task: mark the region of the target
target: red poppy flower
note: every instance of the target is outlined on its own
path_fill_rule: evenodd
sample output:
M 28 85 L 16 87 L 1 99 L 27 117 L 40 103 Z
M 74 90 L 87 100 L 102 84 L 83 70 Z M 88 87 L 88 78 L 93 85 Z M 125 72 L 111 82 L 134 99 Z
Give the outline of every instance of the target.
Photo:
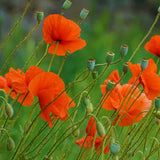
M 95 139 L 95 143 L 94 140 L 94 136 L 95 136 L 97 131 L 96 130 L 96 122 L 93 117 L 90 117 L 89 121 L 86 128 L 86 132 L 87 134 L 89 132 L 89 133 L 88 136 L 86 138 L 84 137 L 76 141 L 75 143 L 81 147 L 82 147 L 82 145 L 84 146 L 83 147 L 88 149 L 92 147 L 93 147 L 93 144 L 95 147 L 96 153 L 98 154 L 101 149 L 103 145 L 102 140 L 105 138 L 103 137 L 96 137 Z M 109 152 L 109 146 L 107 142 L 107 145 L 106 145 L 104 150 L 103 153 L 106 154 Z M 90 129 L 91 125 L 93 126 L 91 127 L 93 128 Z M 93 125 L 92 124 L 93 122 L 94 120 L 94 124 Z M 90 130 L 90 131 L 90 132 L 88 131 Z M 85 139 L 85 143 L 84 141 Z M 92 143 L 94 142 L 94 144 Z M 84 145 L 82 144 L 84 143 Z
M 13 99 L 16 98 L 17 94 L 19 93 L 20 95 L 18 99 L 18 102 L 22 103 L 24 106 L 29 106 L 33 103 L 34 99 L 33 95 L 29 92 L 27 84 L 25 80 L 25 74 L 19 69 L 15 70 L 12 68 L 10 68 L 8 73 L 5 74 L 5 80 L 6 78 L 7 86 L 3 89 L 7 92 L 5 93 L 9 93 L 12 88 L 12 91 L 10 95 Z M 23 100 L 23 103 L 22 102 Z
M 50 115 L 52 112 L 52 116 L 55 118 L 61 118 L 61 120 L 65 120 L 68 116 L 68 114 L 67 112 L 69 107 L 73 107 L 75 106 L 74 102 L 69 105 L 71 99 L 65 92 L 58 97 L 54 102 L 52 102 L 65 88 L 64 82 L 62 80 L 59 76 L 53 73 L 49 72 L 42 72 L 37 75 L 30 81 L 29 85 L 29 89 L 33 94 L 39 98 L 39 102 L 40 106 L 43 111 L 41 114 L 42 119 L 43 119 L 49 123 L 50 127 L 53 127 L 52 121 Z M 46 107 L 45 109 L 43 108 Z
M 148 111 L 151 107 L 152 102 L 148 99 L 144 93 L 141 94 L 139 98 L 137 98 L 137 97 L 140 92 L 141 91 L 137 88 L 132 94 L 134 87 L 131 91 L 124 102 L 122 106 L 121 105 L 124 99 L 128 93 L 132 86 L 131 84 L 126 84 L 122 85 L 118 84 L 107 98 L 103 104 L 102 107 L 107 110 L 115 110 L 117 111 L 120 109 L 120 110 L 117 117 L 116 120 L 116 122 L 121 115 L 119 126 L 126 126 L 131 125 L 134 121 L 134 123 L 140 121 L 146 114 L 146 112 L 144 113 L 141 112 Z M 103 97 L 106 91 L 106 83 L 105 85 L 101 85 L 101 90 L 103 95 Z M 115 71 L 114 72 L 110 74 L 113 75 L 113 74 Z M 139 113 L 143 113 L 141 114 Z M 121 110 L 120 108 L 121 107 Z
M 156 65 L 152 59 L 149 59 L 149 62 L 147 68 L 145 69 L 137 82 L 137 83 L 141 83 L 143 86 L 144 91 L 146 95 L 149 99 L 154 100 L 160 93 L 160 77 L 157 73 L 156 75 L 157 70 L 157 66 Z M 140 64 L 132 64 L 130 61 L 128 64 L 133 75 L 131 79 L 130 78 L 129 83 L 133 84 L 141 72 L 142 70 L 140 66 Z
M 156 55 L 156 56 L 160 57 L 160 35 L 154 35 L 156 36 L 152 36 L 149 42 L 146 43 L 144 47 L 147 51 L 151 53 Z
M 7 83 L 5 78 L 1 76 L 0 77 L 0 89 L 3 89 L 7 87 Z
M 64 17 L 58 14 L 52 14 L 45 18 L 44 22 L 43 23 L 43 27 L 42 32 L 43 30 L 44 40 L 45 40 L 47 44 L 49 44 L 53 43 L 50 47 L 49 46 L 48 53 L 54 54 L 58 42 L 59 42 L 58 47 L 55 54 L 61 56 L 65 56 L 66 51 L 69 50 L 71 54 L 77 50 L 82 49 L 85 45 L 86 47 L 86 42 L 83 40 L 79 38 L 81 29 L 80 28 L 76 23 L 71 20 L 67 19 Z M 56 42 L 54 43 L 52 42 Z

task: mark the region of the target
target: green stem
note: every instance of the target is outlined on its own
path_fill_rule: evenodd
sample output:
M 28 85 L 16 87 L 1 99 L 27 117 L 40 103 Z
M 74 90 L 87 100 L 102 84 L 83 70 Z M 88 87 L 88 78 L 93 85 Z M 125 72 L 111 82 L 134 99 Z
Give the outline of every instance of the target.
M 62 69 L 67 57 L 65 55 L 62 61 L 61 65 L 58 72 L 58 76 L 59 76 L 62 70 Z

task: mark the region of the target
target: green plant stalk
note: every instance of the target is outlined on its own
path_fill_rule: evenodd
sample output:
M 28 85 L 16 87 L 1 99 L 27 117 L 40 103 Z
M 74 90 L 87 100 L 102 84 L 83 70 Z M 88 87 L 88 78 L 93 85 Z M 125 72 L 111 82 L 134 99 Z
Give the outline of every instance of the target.
M 62 70 L 64 64 L 67 58 L 67 56 L 64 56 L 63 60 L 62 61 L 61 65 L 58 72 L 58 76 L 59 76 Z
M 1 69 L 0 71 L 0 75 L 2 75 L 2 74 L 10 61 L 12 57 L 15 53 L 20 47 L 31 35 L 39 26 L 41 24 L 37 24 L 32 30 L 32 31 L 28 33 L 28 34 L 16 47 L 8 57 L 6 61 L 5 62 L 5 63 Z
M 32 0 L 28 1 L 23 13 L 22 14 L 21 16 L 16 23 L 12 28 L 3 42 L 0 47 L 0 50 L 3 48 L 9 38 L 12 34 L 15 29 L 21 21 L 26 13 L 31 3 L 31 1 Z

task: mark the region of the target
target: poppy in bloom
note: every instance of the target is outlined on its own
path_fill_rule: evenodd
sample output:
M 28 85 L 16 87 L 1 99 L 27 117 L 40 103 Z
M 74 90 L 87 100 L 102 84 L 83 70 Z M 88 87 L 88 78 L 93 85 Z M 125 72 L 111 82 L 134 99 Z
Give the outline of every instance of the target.
M 10 68 L 8 73 L 5 74 L 5 77 L 7 85 L 4 89 L 6 92 L 7 93 L 9 93 L 12 88 L 12 91 L 10 95 L 13 99 L 16 98 L 17 94 L 19 93 L 20 95 L 18 99 L 18 102 L 22 103 L 25 106 L 29 106 L 33 103 L 34 99 L 34 98 L 33 94 L 29 92 L 25 77 L 25 74 L 19 69 L 16 70 L 12 68 Z
M 160 93 L 160 77 L 157 73 L 156 75 L 157 70 L 157 66 L 156 65 L 152 59 L 149 59 L 148 65 L 146 69 L 145 69 L 137 82 L 137 83 L 141 83 L 143 86 L 144 91 L 146 95 L 149 99 L 154 100 Z M 129 81 L 130 85 L 131 83 L 132 85 L 140 74 L 142 70 L 140 65 L 139 63 L 137 64 L 132 64 L 130 61 L 128 64 L 133 75 L 131 79 Z
M 43 23 L 43 27 L 42 31 L 44 36 L 44 40 L 45 40 L 47 44 L 53 44 L 49 47 L 48 52 L 49 53 L 54 54 L 54 53 L 59 56 L 65 56 L 65 54 L 69 49 L 70 53 L 72 53 L 86 46 L 86 42 L 83 40 L 79 38 L 81 29 L 80 28 L 76 23 L 71 20 L 67 19 L 64 17 L 58 14 L 53 14 L 46 17 Z M 56 52 L 55 51 L 57 44 L 58 46 Z
M 71 103 L 71 98 L 64 92 L 59 96 L 59 95 L 65 88 L 65 86 L 63 80 L 57 75 L 51 72 L 46 72 L 42 71 L 42 73 L 39 69 L 38 73 L 36 70 L 35 75 L 33 79 L 32 75 L 27 77 L 29 77 L 32 79 L 29 83 L 29 89 L 33 95 L 37 96 L 39 98 L 39 102 L 42 113 L 41 114 L 42 119 L 43 119 L 48 122 L 49 126 L 52 127 L 53 127 L 52 120 L 50 116 L 52 115 L 55 119 L 60 118 L 62 119 L 60 120 L 64 120 L 69 117 L 67 112 L 69 107 L 74 107 L 75 105 L 73 101 L 69 106 L 70 101 Z M 54 100 L 58 95 L 59 97 L 55 100 Z M 32 68 L 30 71 L 34 71 Z M 29 72 L 28 75 L 30 75 Z
M 7 87 L 7 83 L 5 78 L 1 76 L 0 77 L 0 89 L 3 89 Z
M 96 122 L 93 117 L 90 117 L 89 121 L 86 128 L 86 133 L 89 135 L 86 137 L 86 141 L 84 136 L 83 138 L 82 138 L 76 141 L 76 144 L 80 146 L 81 148 L 82 146 L 83 145 L 83 147 L 88 149 L 92 147 L 93 147 L 94 144 L 97 155 L 101 149 L 103 145 L 102 140 L 103 142 L 104 137 L 96 137 L 94 141 L 94 136 L 95 136 L 97 131 L 96 128 Z M 107 142 L 107 145 L 106 145 L 104 150 L 103 153 L 106 154 L 109 152 L 109 146 Z M 90 129 L 91 125 L 92 125 L 92 128 Z M 92 122 L 94 121 L 94 123 Z M 93 125 L 91 124 L 93 123 Z M 89 133 L 89 129 L 90 131 Z M 83 144 L 84 143 L 84 146 Z
M 154 35 L 156 36 L 152 36 L 149 42 L 146 43 L 144 47 L 147 51 L 159 57 L 160 57 L 160 35 Z
M 152 103 L 151 100 L 148 99 L 144 93 L 143 93 L 138 97 L 141 91 L 137 88 L 136 89 L 133 86 L 133 88 L 129 93 L 130 88 L 131 90 L 132 85 L 130 84 L 125 84 L 123 85 L 117 84 L 102 105 L 102 109 L 103 108 L 107 110 L 116 110 L 118 113 L 118 115 L 114 123 L 119 119 L 119 126 L 127 126 L 133 124 L 131 123 L 139 122 L 146 114 L 147 113 L 142 111 L 148 111 L 151 107 Z M 112 77 L 111 81 L 112 80 L 116 83 L 118 80 L 118 71 L 115 71 L 111 73 L 109 77 Z M 100 85 L 103 96 L 105 96 L 106 90 L 106 81 L 109 81 L 107 80 L 106 80 L 104 85 Z M 135 89 L 135 91 L 133 93 L 134 88 Z M 122 102 L 123 103 L 122 107 L 121 107 Z M 127 97 L 126 98 L 126 99 L 123 98 Z M 114 77 L 115 75 L 115 79 Z

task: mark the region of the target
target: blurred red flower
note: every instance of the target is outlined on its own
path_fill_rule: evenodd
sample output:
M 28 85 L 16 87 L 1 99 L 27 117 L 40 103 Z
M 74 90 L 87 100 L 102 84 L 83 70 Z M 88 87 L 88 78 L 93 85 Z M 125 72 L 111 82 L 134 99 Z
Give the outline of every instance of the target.
M 152 59 L 149 59 L 149 62 L 147 67 L 143 72 L 139 79 L 138 79 L 137 83 L 141 83 L 143 86 L 144 91 L 146 95 L 149 99 L 154 100 L 160 93 L 160 77 L 157 73 L 156 75 L 157 70 L 157 66 L 156 65 Z M 128 64 L 133 75 L 131 79 L 129 81 L 130 84 L 133 84 L 137 78 L 140 74 L 142 70 L 140 64 L 141 63 L 136 64 L 132 64 L 130 61 Z
M 96 119 L 95 121 L 93 117 L 90 117 L 89 121 L 86 128 L 86 133 L 89 135 L 86 137 L 86 141 L 84 136 L 83 138 L 82 138 L 76 141 L 75 143 L 81 147 L 82 147 L 82 145 L 84 146 L 83 147 L 88 149 L 92 147 L 93 147 L 94 144 L 96 152 L 98 154 L 101 149 L 103 145 L 102 140 L 103 142 L 104 137 L 96 137 L 95 139 L 95 143 L 94 140 L 94 136 L 95 136 L 97 131 L 96 130 Z M 104 150 L 103 153 L 106 154 L 109 152 L 109 143 L 106 144 L 108 145 L 106 145 Z M 90 129 L 91 125 L 92 125 L 92 128 Z M 94 123 L 92 122 L 94 121 Z M 93 125 L 91 124 L 93 123 Z M 89 129 L 90 131 L 89 133 Z M 84 143 L 84 145 L 82 144 Z
M 52 42 L 53 44 L 49 47 L 48 52 L 49 53 L 53 54 L 56 48 L 57 43 L 59 42 L 58 47 L 55 54 L 61 56 L 65 56 L 66 51 L 69 50 L 71 54 L 77 50 L 81 49 L 86 46 L 86 42 L 83 40 L 79 38 L 81 29 L 80 28 L 76 23 L 71 20 L 67 19 L 64 17 L 58 14 L 53 14 L 46 17 L 43 23 L 43 27 L 42 32 L 43 30 L 44 40 L 45 40 L 47 44 L 51 44 Z
M 160 35 L 154 35 L 156 36 L 152 36 L 149 42 L 146 43 L 144 47 L 147 51 L 159 57 L 160 57 Z
M 131 125 L 134 121 L 134 123 L 140 121 L 146 114 L 146 112 L 145 113 L 141 113 L 141 112 L 146 111 L 148 111 L 151 107 L 152 102 L 148 99 L 144 93 L 143 93 L 137 98 L 138 94 L 139 96 L 140 91 L 137 87 L 133 93 L 134 88 L 131 90 L 129 94 L 128 93 L 131 88 L 133 86 L 130 84 L 126 84 L 122 85 L 118 84 L 116 86 L 111 93 L 104 102 L 102 106 L 102 108 L 106 109 L 107 110 L 116 110 L 118 113 L 118 111 L 120 108 L 120 110 L 117 117 L 116 120 L 117 121 L 121 115 L 121 119 L 119 121 L 119 126 L 126 126 Z M 110 74 L 109 78 L 109 79 L 114 81 L 114 82 L 118 82 L 118 71 L 114 71 Z M 106 86 L 108 79 L 106 79 L 104 85 L 100 85 L 103 96 L 102 98 L 104 98 L 106 91 Z M 124 99 L 125 98 L 127 94 L 128 94 L 127 98 L 125 100 Z M 122 108 L 121 105 L 122 103 L 124 104 L 122 106 Z M 113 78 L 111 79 L 110 78 L 111 76 Z M 123 99 L 124 101 L 125 102 L 123 103 Z M 115 79 L 114 77 L 115 75 Z

